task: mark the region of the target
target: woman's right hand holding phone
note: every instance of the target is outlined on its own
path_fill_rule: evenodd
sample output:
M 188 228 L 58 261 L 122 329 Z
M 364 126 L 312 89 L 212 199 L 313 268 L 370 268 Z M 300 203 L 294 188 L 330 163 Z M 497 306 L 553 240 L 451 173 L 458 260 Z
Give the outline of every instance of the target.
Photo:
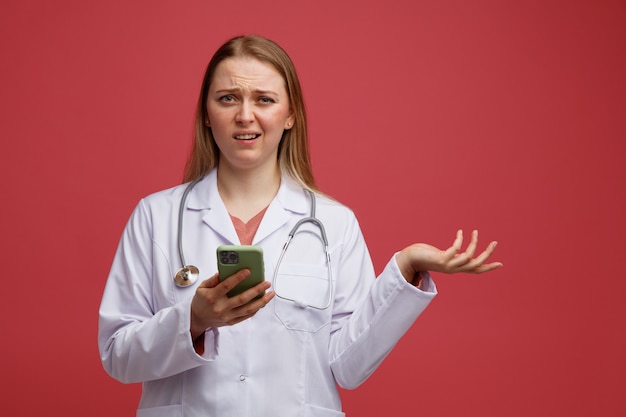
M 239 294 L 229 298 L 226 294 L 239 283 L 250 276 L 250 270 L 242 269 L 227 279 L 220 282 L 218 273 L 200 283 L 193 297 L 191 304 L 191 321 L 190 326 L 191 336 L 198 353 L 198 349 L 204 345 L 198 339 L 202 339 L 206 329 L 211 328 L 234 325 L 253 316 L 262 308 L 271 301 L 275 293 L 267 290 L 271 287 L 271 282 L 265 281 Z M 264 293 L 266 293 L 255 300 L 255 298 Z

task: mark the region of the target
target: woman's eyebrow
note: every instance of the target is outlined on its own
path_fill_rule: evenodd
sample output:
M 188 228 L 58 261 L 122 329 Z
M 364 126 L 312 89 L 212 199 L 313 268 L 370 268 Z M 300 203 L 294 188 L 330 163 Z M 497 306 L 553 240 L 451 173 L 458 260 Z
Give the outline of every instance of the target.
M 226 88 L 218 90 L 214 93 L 219 94 L 238 93 L 242 91 L 242 88 L 238 87 L 234 87 L 232 88 Z M 279 94 L 273 90 L 255 89 L 251 93 L 258 94 L 270 95 L 274 95 L 278 96 Z

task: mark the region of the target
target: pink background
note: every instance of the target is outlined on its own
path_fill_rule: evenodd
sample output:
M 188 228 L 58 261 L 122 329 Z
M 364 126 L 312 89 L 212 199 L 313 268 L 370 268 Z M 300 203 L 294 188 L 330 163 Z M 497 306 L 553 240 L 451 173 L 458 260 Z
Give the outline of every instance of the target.
M 395 251 L 416 240 L 448 247 L 457 228 L 481 230 L 482 246 L 494 239 L 500 242 L 496 257 L 506 268 L 484 276 L 435 276 L 441 293 L 379 369 L 362 387 L 342 394 L 348 416 L 626 416 L 626 280 L 624 276 L 626 221 L 626 3 L 622 1 L 542 1 L 301 1 L 81 1 L 5 0 L 0 5 L 0 167 L 2 173 L 0 326 L 1 415 L 134 416 L 141 386 L 125 386 L 108 377 L 99 363 L 96 341 L 98 305 L 117 242 L 132 208 L 141 196 L 179 183 L 190 143 L 193 112 L 203 72 L 212 52 L 230 36 L 252 32 L 273 38 L 289 52 L 299 69 L 310 119 L 313 163 L 320 188 L 356 210 L 378 272 Z

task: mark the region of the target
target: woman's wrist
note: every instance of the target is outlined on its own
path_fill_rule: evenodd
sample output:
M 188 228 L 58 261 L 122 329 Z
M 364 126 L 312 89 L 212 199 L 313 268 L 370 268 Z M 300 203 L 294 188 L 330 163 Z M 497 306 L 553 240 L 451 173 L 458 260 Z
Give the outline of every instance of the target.
M 194 339 L 192 335 L 192 337 L 193 345 L 194 349 L 198 355 L 203 355 L 204 351 L 204 345 L 205 335 L 204 331 L 201 335 Z
M 420 286 L 423 280 L 422 273 L 422 271 L 417 271 L 413 278 L 412 285 L 421 289 L 421 287 Z
M 417 287 L 422 281 L 421 271 L 415 269 L 412 265 L 408 258 L 407 249 L 405 249 L 396 254 L 396 261 L 399 269 L 401 273 L 407 282 Z
M 419 286 L 424 282 L 423 275 L 427 270 L 415 269 L 414 265 L 410 262 L 410 256 L 408 252 L 411 248 L 405 248 L 399 252 L 396 256 L 396 262 L 401 273 L 405 280 L 410 284 L 420 289 L 423 289 Z

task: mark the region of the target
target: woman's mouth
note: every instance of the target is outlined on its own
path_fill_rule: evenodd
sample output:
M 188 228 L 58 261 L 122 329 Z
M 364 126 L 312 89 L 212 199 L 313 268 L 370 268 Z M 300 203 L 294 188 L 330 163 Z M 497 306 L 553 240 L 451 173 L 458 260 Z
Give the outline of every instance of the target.
M 259 134 L 243 134 L 239 135 L 236 135 L 234 138 L 238 140 L 252 140 L 257 138 L 261 135 Z

